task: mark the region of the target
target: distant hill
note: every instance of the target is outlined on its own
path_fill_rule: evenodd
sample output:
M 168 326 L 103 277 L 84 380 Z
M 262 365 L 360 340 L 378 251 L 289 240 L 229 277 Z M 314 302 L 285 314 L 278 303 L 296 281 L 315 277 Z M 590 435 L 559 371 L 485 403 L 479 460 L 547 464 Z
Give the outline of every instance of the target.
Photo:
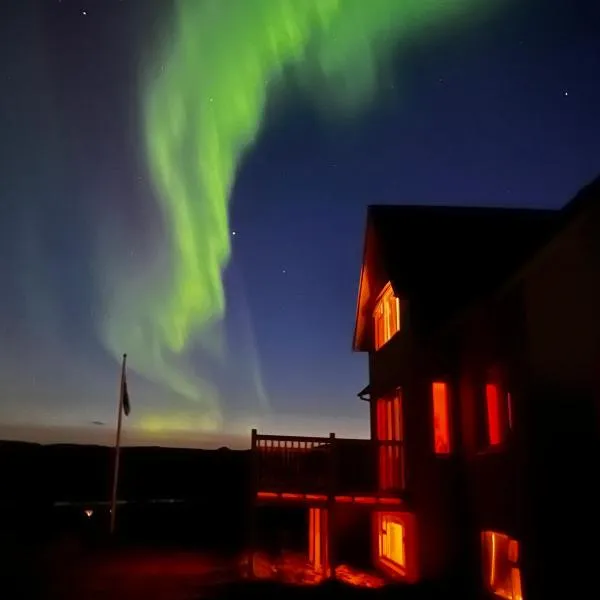
M 117 512 L 119 538 L 142 544 L 150 543 L 191 544 L 195 547 L 208 547 L 226 552 L 240 549 L 246 541 L 249 498 L 250 451 L 180 449 L 153 447 L 127 447 L 122 449 L 118 498 L 129 502 L 120 506 Z M 102 539 L 107 537 L 114 450 L 105 446 L 53 445 L 0 441 L 0 473 L 3 481 L 0 490 L 0 551 L 3 539 L 9 541 L 10 548 L 18 543 L 28 548 L 40 541 L 70 535 L 80 539 Z M 158 503 L 149 501 L 173 499 L 179 502 Z M 87 516 L 86 509 L 93 509 L 93 513 Z
M 108 501 L 112 477 L 114 450 L 105 446 L 57 445 L 42 445 L 30 443 L 0 441 L 0 471 L 3 483 L 0 498 L 0 506 L 20 502 L 53 503 L 59 501 Z M 244 496 L 247 489 L 249 472 L 249 452 L 228 449 L 208 450 L 150 447 L 126 447 L 121 450 L 121 464 L 119 494 L 120 499 L 136 501 L 164 498 L 170 498 L 195 501 L 213 499 L 217 496 Z

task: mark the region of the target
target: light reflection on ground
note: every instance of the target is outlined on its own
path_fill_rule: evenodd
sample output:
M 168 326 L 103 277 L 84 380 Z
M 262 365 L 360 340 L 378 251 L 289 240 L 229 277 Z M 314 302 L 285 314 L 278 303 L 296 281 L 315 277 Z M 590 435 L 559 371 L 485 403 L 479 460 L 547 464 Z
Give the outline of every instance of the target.
M 257 579 L 278 581 L 283 583 L 301 585 L 316 585 L 324 581 L 324 574 L 315 571 L 304 555 L 290 552 L 285 552 L 275 560 L 263 553 L 255 552 L 252 561 L 254 575 Z M 358 570 L 346 565 L 339 565 L 336 569 L 336 580 L 346 584 L 364 588 L 379 588 L 385 585 L 384 579 L 374 574 Z M 251 573 L 248 562 L 250 556 L 245 556 L 242 561 L 241 572 L 247 576 Z
M 45 558 L 45 573 L 49 576 L 39 580 L 40 586 L 44 591 L 44 598 L 60 600 L 194 600 L 219 597 L 219 590 L 227 591 L 227 586 L 247 581 L 250 574 L 248 556 L 242 559 L 195 552 L 126 548 L 117 548 L 91 551 L 52 547 Z M 315 572 L 303 554 L 284 553 L 276 560 L 271 559 L 264 553 L 255 553 L 253 562 L 255 578 L 262 581 L 301 586 L 317 585 L 324 580 L 323 575 Z M 336 569 L 337 581 L 359 588 L 381 588 L 385 580 L 373 574 L 361 572 L 343 564 Z

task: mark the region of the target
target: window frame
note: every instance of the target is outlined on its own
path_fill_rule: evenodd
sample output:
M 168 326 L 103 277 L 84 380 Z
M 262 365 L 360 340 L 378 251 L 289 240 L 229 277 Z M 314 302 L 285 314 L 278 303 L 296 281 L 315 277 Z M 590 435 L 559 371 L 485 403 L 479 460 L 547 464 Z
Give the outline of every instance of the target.
M 514 435 L 516 418 L 515 409 L 515 395 L 509 369 L 503 361 L 491 359 L 487 365 L 476 373 L 473 382 L 475 389 L 474 407 L 475 413 L 475 422 L 474 427 L 475 439 L 474 455 L 481 455 L 501 453 L 510 448 Z M 489 386 L 495 387 L 498 397 L 500 439 L 493 443 L 493 438 L 490 434 L 490 414 L 487 390 Z
M 486 451 L 495 451 L 504 449 L 509 442 L 513 430 L 514 422 L 514 405 L 513 394 L 510 392 L 499 378 L 491 377 L 487 377 L 483 383 L 481 392 L 482 398 L 483 435 L 481 437 L 482 450 Z M 492 389 L 495 390 L 495 406 L 492 406 L 492 394 L 490 393 Z M 498 422 L 493 426 L 494 419 Z M 492 430 L 497 429 L 495 433 Z
M 453 454 L 454 446 L 453 432 L 452 401 L 450 387 L 449 383 L 446 378 L 439 378 L 431 381 L 429 388 L 431 413 L 432 450 L 436 457 L 444 458 Z M 436 386 L 444 386 L 445 422 L 447 450 L 438 450 L 437 446 L 436 423 L 436 394 L 435 392 Z
M 410 583 L 418 581 L 418 557 L 416 516 L 414 512 L 400 511 L 379 510 L 373 512 L 374 556 L 375 565 L 379 567 L 385 573 L 392 577 Z M 402 553 L 403 565 L 385 556 L 383 552 L 386 539 L 382 536 L 384 521 L 396 523 L 402 528 Z

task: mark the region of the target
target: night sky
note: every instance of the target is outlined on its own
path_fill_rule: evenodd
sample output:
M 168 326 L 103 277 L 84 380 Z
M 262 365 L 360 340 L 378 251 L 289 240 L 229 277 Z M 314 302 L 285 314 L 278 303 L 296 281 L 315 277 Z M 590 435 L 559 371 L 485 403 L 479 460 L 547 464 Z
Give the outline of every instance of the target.
M 156 173 L 163 137 L 180 114 L 173 109 L 180 93 L 188 118 L 202 99 L 214 102 L 200 86 L 230 78 L 215 94 L 215 102 L 240 107 L 238 92 L 245 80 L 244 40 L 265 38 L 258 21 L 225 18 L 220 30 L 205 33 L 210 24 L 186 21 L 187 35 L 211 37 L 218 73 L 205 74 L 212 57 L 196 64 L 165 58 L 162 41 L 177 23 L 169 0 L 3 0 L 0 7 L 0 439 L 102 443 L 112 441 L 119 381 L 119 353 L 130 354 L 128 379 L 132 411 L 125 424 L 125 443 L 203 446 L 247 446 L 251 427 L 274 433 L 368 435 L 367 405 L 355 396 L 367 382 L 367 357 L 350 351 L 367 204 L 435 204 L 559 208 L 600 172 L 600 3 L 596 0 L 499 0 L 477 18 L 444 20 L 413 35 L 398 34 L 378 73 L 377 95 L 355 112 L 315 104 L 319 81 L 302 82 L 285 68 L 268 88 L 261 126 L 245 150 L 231 183 L 228 223 L 207 205 L 202 180 L 193 189 L 195 246 L 185 270 L 167 251 L 185 238 L 187 219 L 170 221 L 160 204 Z M 210 285 L 222 281 L 210 266 L 229 244 L 214 233 L 224 227 L 232 252 L 224 272 L 224 321 L 214 315 L 220 295 L 216 292 L 205 302 L 210 324 L 182 325 L 184 312 L 198 319 Z M 195 177 L 194 151 L 203 165 L 212 165 L 210 147 L 189 134 L 172 163 Z M 171 72 L 161 80 L 150 122 L 147 117 L 149 73 Z M 281 0 L 245 0 L 244 7 L 274 6 Z M 343 50 L 349 53 L 361 33 L 352 31 Z M 203 135 L 212 130 L 204 112 L 199 114 Z M 186 298 L 169 290 L 178 276 Z M 386 5 L 385 0 L 366 1 L 363 6 Z M 185 344 L 173 333 L 180 324 Z M 195 132 L 192 119 L 182 129 Z M 338 50 L 335 40 L 320 42 Z

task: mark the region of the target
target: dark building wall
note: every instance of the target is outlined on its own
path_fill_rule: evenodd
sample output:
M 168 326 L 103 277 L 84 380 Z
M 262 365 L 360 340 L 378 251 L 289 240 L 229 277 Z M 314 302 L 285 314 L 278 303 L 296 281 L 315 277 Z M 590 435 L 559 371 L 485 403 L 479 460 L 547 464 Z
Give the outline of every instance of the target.
M 524 280 L 527 308 L 527 329 L 529 341 L 529 366 L 536 377 L 564 385 L 583 385 L 590 387 L 597 378 L 600 332 L 600 211 L 596 209 L 580 216 L 540 254 L 538 258 L 524 274 Z
M 536 508 L 532 513 L 529 543 L 530 580 L 523 583 L 531 598 L 557 593 L 574 594 L 574 587 L 591 590 L 595 570 L 594 559 L 585 546 L 591 542 L 586 532 L 599 531 L 597 479 L 599 451 L 600 315 L 600 206 L 590 206 L 544 249 L 522 276 L 526 306 L 526 329 L 528 352 L 526 401 L 522 407 L 522 417 L 528 432 L 529 493 Z M 553 526 L 549 515 L 552 504 L 560 508 L 561 519 Z
M 522 386 L 524 346 L 524 308 L 522 287 L 515 287 L 492 301 L 481 302 L 454 326 L 434 338 L 422 338 L 419 353 L 413 345 L 412 384 L 406 406 L 407 442 L 414 473 L 411 490 L 419 525 L 423 574 L 430 578 L 449 577 L 481 590 L 481 532 L 488 529 L 503 532 L 521 540 L 523 523 L 527 520 L 523 489 L 523 461 L 519 440 L 514 429 L 501 447 L 491 449 L 487 443 L 485 384 L 495 382 L 515 396 Z M 452 450 L 450 456 L 437 456 L 433 450 L 433 416 L 431 387 L 432 381 L 445 381 L 449 387 Z
M 335 546 L 334 550 L 336 563 L 349 565 L 360 568 L 367 568 L 372 564 L 371 547 L 371 512 L 354 506 L 337 505 L 333 513 L 333 521 Z
M 424 579 L 440 579 L 452 577 L 457 571 L 462 551 L 460 525 L 458 516 L 461 497 L 459 482 L 459 463 L 455 447 L 449 455 L 436 455 L 434 451 L 433 438 L 432 384 L 434 371 L 429 368 L 424 356 L 422 366 L 415 374 L 415 379 L 407 391 L 408 399 L 406 403 L 408 480 L 410 497 L 417 517 L 417 527 L 419 535 L 419 561 L 421 574 Z
M 517 284 L 500 294 L 479 303 L 477 307 L 471 310 L 454 333 L 459 341 L 459 400 L 462 473 L 464 488 L 465 511 L 462 520 L 466 561 L 471 567 L 471 583 L 481 594 L 483 577 L 481 558 L 481 533 L 486 530 L 501 532 L 522 541 L 530 519 L 529 492 L 527 485 L 527 456 L 524 450 L 527 444 L 528 433 L 522 417 L 522 404 L 524 400 L 524 360 L 527 351 L 525 335 L 525 308 L 522 285 Z M 512 399 L 512 427 L 507 430 L 504 442 L 498 446 L 489 446 L 486 410 L 485 386 L 488 382 L 498 384 L 503 396 L 508 392 Z
M 519 499 L 516 468 L 520 458 L 514 428 L 507 432 L 506 440 L 500 446 L 489 446 L 487 430 L 485 387 L 487 383 L 497 383 L 504 392 L 509 392 L 514 397 L 518 379 L 515 356 L 518 334 L 511 326 L 507 325 L 503 306 L 485 305 L 476 310 L 462 331 L 462 342 L 459 389 L 462 433 L 462 454 L 473 521 L 477 529 L 494 529 L 514 535 L 518 534 L 518 509 Z
M 593 589 L 595 553 L 585 550 L 583 545 L 593 545 L 597 523 L 598 434 L 600 410 L 600 206 L 590 206 L 554 237 L 509 284 L 468 311 L 458 323 L 434 339 L 416 338 L 410 326 L 409 305 L 403 300 L 403 331 L 378 352 L 370 355 L 370 383 L 374 398 L 401 386 L 403 395 L 407 482 L 411 509 L 418 515 L 420 571 L 423 578 L 439 578 L 450 570 L 463 571 L 471 577 L 473 585 L 481 589 L 480 532 L 489 529 L 506 533 L 520 540 L 524 598 L 534 600 L 559 593 L 570 598 L 575 587 Z M 485 384 L 492 378 L 499 379 L 512 398 L 512 429 L 504 446 L 492 449 L 485 446 Z M 444 376 L 450 384 L 454 450 L 451 457 L 435 457 L 432 446 L 431 382 Z M 372 434 L 375 415 L 372 409 Z
M 398 333 L 386 344 L 376 352 L 371 352 L 370 369 L 370 385 L 374 395 L 380 397 L 392 392 L 412 377 L 416 361 L 415 353 L 417 349 L 411 331 L 403 324 L 403 329 Z
M 531 600 L 559 594 L 572 595 L 575 587 L 591 589 L 594 570 L 590 553 L 584 549 L 585 531 L 598 531 L 596 479 L 590 475 L 598 470 L 598 394 L 600 379 L 600 210 L 593 208 L 570 224 L 503 290 L 470 312 L 457 333 L 462 345 L 459 389 L 465 484 L 471 514 L 469 530 L 474 565 L 479 557 L 478 537 L 481 530 L 490 529 L 506 533 L 520 540 L 524 598 Z M 498 449 L 486 449 L 482 439 L 485 428 L 485 382 L 493 376 L 499 377 L 512 397 L 512 429 L 506 444 Z
M 436 456 L 433 447 L 433 423 L 431 385 L 433 381 L 450 373 L 447 367 L 438 368 L 438 353 L 428 351 L 428 345 L 414 338 L 408 327 L 370 357 L 370 385 L 374 392 L 373 399 L 392 392 L 399 386 L 402 390 L 402 399 L 404 430 L 405 471 L 407 491 L 407 510 L 414 512 L 417 518 L 419 576 L 423 579 L 441 579 L 455 574 L 462 554 L 460 522 L 457 517 L 462 503 L 459 480 L 459 461 L 455 450 L 448 456 Z M 374 401 L 371 405 L 372 432 L 375 437 L 374 425 L 375 421 Z M 452 415 L 452 425 L 458 424 L 457 415 Z

